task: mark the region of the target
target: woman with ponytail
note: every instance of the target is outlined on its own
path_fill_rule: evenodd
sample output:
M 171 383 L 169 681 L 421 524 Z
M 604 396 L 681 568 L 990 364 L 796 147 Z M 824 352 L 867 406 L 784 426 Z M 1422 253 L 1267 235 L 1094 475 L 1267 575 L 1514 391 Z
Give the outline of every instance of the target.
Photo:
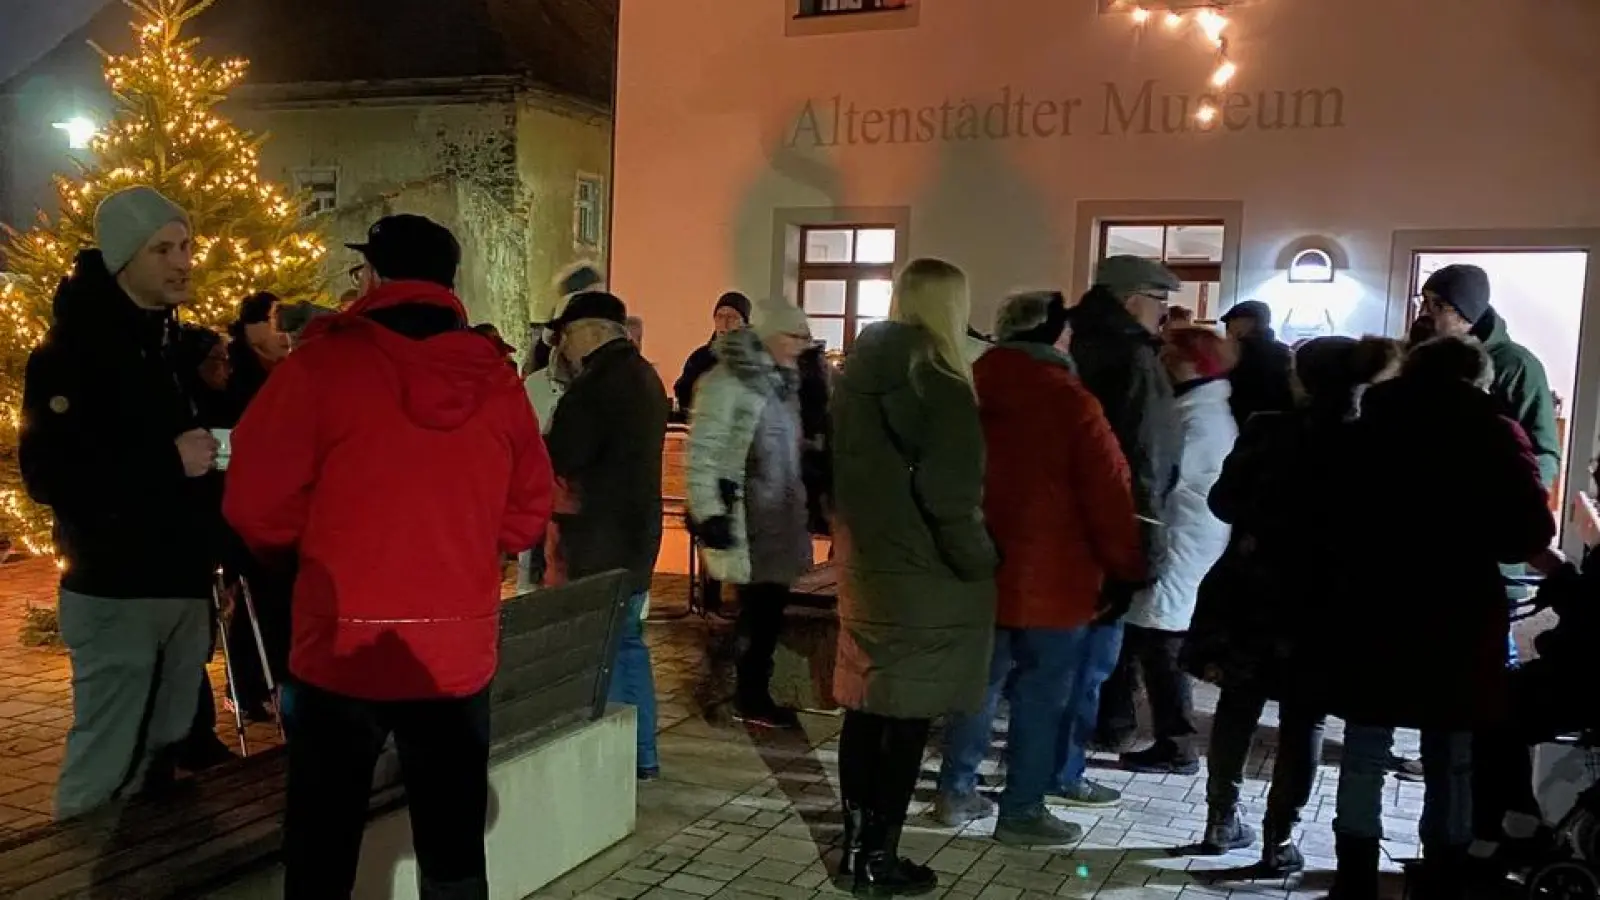
M 984 442 L 965 344 L 970 304 L 966 277 L 959 268 L 937 259 L 912 261 L 896 280 L 889 321 L 866 328 L 857 338 L 835 390 L 832 406 L 836 557 L 842 569 L 835 696 L 846 712 L 840 743 L 840 779 L 847 825 L 840 874 L 852 878 L 854 891 L 878 896 L 927 892 L 937 884 L 932 870 L 899 857 L 898 842 L 933 720 L 947 713 L 977 713 L 985 693 L 995 617 L 996 554 L 983 519 Z
M 1317 703 L 1296 687 L 1302 618 L 1319 607 L 1317 587 L 1328 566 L 1318 550 L 1326 545 L 1321 529 L 1340 527 L 1315 513 L 1329 472 L 1338 471 L 1365 388 L 1396 373 L 1400 355 L 1397 343 L 1381 338 L 1326 337 L 1309 341 L 1294 354 L 1298 409 L 1282 413 L 1259 413 L 1249 420 L 1209 494 L 1210 511 L 1233 528 L 1227 551 L 1202 581 L 1182 659 L 1190 674 L 1222 687 L 1209 741 L 1207 794 L 1209 813 L 1202 848 L 1217 855 L 1253 845 L 1256 834 L 1243 820 L 1239 799 L 1252 738 L 1268 700 L 1280 702 L 1279 746 L 1263 827 L 1262 876 L 1280 877 L 1303 869 L 1304 860 L 1291 835 L 1310 796 L 1320 761 L 1325 717 Z

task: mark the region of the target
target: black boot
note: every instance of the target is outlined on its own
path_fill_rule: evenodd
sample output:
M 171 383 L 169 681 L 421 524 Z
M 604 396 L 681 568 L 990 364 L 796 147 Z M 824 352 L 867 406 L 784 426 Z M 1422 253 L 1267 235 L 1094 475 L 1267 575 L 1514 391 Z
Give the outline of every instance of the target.
M 899 857 L 898 847 L 904 816 L 903 812 L 893 820 L 871 811 L 863 811 L 859 851 L 854 860 L 853 893 L 858 896 L 883 897 L 919 895 L 932 891 L 937 885 L 937 878 L 933 870 Z
M 419 878 L 419 897 L 423 900 L 488 900 L 489 894 L 487 878 L 477 877 L 448 881 L 431 879 L 422 874 Z
M 851 886 L 849 881 L 854 873 L 856 860 L 860 856 L 862 833 L 862 810 L 851 801 L 845 801 L 843 805 L 844 812 L 840 859 L 835 876 L 837 886 L 845 890 Z
M 1304 856 L 1293 841 L 1292 828 L 1283 827 L 1269 822 L 1264 824 L 1261 868 L 1265 874 L 1275 878 L 1288 876 L 1303 871 L 1305 866 Z
M 1379 877 L 1380 841 L 1376 839 L 1351 837 L 1343 835 L 1336 835 L 1336 850 L 1337 866 L 1334 884 L 1327 900 L 1378 900 Z

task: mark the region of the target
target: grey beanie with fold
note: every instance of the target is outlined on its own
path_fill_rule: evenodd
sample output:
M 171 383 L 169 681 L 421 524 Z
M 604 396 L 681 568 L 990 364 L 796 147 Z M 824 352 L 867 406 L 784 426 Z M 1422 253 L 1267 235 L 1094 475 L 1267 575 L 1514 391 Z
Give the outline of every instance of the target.
M 146 186 L 136 186 L 120 190 L 105 197 L 97 207 L 94 223 L 96 244 L 103 256 L 108 270 L 115 275 L 126 267 L 160 229 L 173 222 L 189 223 L 188 215 L 182 208 L 153 188 Z

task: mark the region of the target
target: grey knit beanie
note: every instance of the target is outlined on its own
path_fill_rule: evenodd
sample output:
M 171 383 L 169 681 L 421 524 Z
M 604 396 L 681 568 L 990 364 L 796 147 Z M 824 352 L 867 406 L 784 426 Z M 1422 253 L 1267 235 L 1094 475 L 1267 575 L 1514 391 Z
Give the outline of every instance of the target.
M 127 266 L 158 230 L 173 222 L 188 224 L 188 217 L 183 209 L 154 189 L 146 186 L 125 188 L 109 195 L 100 202 L 95 215 L 95 238 L 109 271 L 114 275 Z

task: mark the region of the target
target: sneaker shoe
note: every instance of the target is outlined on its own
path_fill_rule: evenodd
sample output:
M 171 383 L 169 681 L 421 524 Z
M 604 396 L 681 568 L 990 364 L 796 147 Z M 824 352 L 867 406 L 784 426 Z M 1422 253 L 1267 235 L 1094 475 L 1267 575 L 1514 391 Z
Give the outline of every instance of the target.
M 936 798 L 934 806 L 934 817 L 945 827 L 958 828 L 979 820 L 991 817 L 996 813 L 996 804 L 980 793 L 974 791 L 964 795 L 947 795 L 942 793 Z
M 661 771 L 658 765 L 653 767 L 639 767 L 636 771 L 636 775 L 637 781 L 644 782 L 654 781 L 661 777 Z
M 1121 754 L 1120 761 L 1122 768 L 1128 771 L 1145 774 L 1172 774 L 1188 776 L 1198 774 L 1200 767 L 1199 761 L 1183 753 L 1171 744 L 1159 742 L 1144 750 Z
M 1208 817 L 1207 825 L 1199 849 L 1201 855 L 1220 856 L 1235 850 L 1247 848 L 1254 843 L 1256 836 L 1251 828 L 1243 822 L 1240 808 L 1236 807 L 1221 812 L 1213 811 Z
M 1048 796 L 1049 799 L 1056 799 L 1068 806 L 1091 808 L 1105 808 L 1115 806 L 1121 801 L 1122 795 L 1116 790 L 1088 779 L 1083 779 L 1076 785 L 1052 791 Z
M 746 703 L 735 702 L 733 713 L 734 720 L 755 727 L 779 729 L 798 729 L 801 723 L 795 710 L 782 707 L 769 700 L 763 703 L 758 702 Z
M 1292 840 L 1273 842 L 1269 840 L 1263 847 L 1261 863 L 1261 870 L 1271 877 L 1286 877 L 1303 871 L 1305 867 L 1305 857 Z
M 1056 818 L 1047 809 L 1041 808 L 1033 814 L 1025 817 L 999 819 L 993 835 L 998 842 L 1011 846 L 1030 847 L 1072 845 L 1083 838 L 1083 830 L 1079 825 Z

